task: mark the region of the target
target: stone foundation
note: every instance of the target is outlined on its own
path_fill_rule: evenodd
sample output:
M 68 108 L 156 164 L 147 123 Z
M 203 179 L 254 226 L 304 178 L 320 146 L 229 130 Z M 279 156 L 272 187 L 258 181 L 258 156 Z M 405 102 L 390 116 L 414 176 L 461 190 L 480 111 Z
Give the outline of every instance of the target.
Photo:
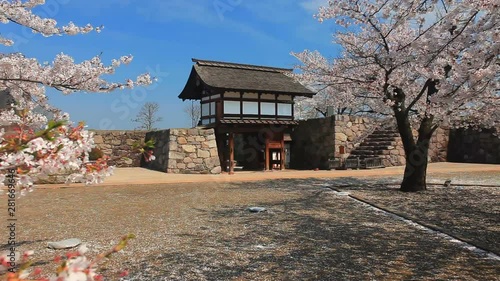
M 111 165 L 118 167 L 140 167 L 141 159 L 142 155 L 140 153 L 134 152 L 133 145 L 135 143 L 144 141 L 147 131 L 113 131 L 91 130 L 89 131 L 94 132 L 94 141 L 96 145 L 105 155 L 110 157 L 111 161 L 107 162 Z
M 141 166 L 160 171 L 170 173 L 209 174 L 216 174 L 221 173 L 221 168 L 214 131 L 213 129 L 201 129 L 196 128 L 192 129 L 172 129 L 160 131 L 150 132 L 146 134 L 146 141 L 152 138 L 156 141 L 154 153 L 156 160 L 149 163 L 143 162 Z

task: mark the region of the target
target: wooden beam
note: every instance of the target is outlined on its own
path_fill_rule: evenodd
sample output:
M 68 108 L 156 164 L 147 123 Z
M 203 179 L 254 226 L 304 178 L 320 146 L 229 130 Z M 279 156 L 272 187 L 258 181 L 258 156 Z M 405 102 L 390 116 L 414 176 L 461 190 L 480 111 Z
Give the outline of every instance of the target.
M 231 133 L 229 132 L 238 133 L 258 133 L 264 130 L 270 131 L 269 126 L 270 125 L 258 124 L 231 124 L 237 126 L 228 126 L 224 124 L 221 125 L 217 126 L 217 129 L 222 133 Z M 284 131 L 289 129 L 294 125 L 282 125 L 283 129 L 282 131 Z
M 230 132 L 232 133 L 229 133 L 229 173 L 230 175 L 234 174 L 234 133 Z

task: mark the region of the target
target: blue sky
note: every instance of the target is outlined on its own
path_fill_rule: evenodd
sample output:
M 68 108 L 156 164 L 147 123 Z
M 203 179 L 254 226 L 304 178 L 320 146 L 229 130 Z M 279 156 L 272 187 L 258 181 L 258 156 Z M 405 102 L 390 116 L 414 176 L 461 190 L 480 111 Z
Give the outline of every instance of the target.
M 144 102 L 157 102 L 160 106 L 160 114 L 164 120 L 156 126 L 162 128 L 188 127 L 190 122 L 183 109 L 186 103 L 177 98 L 185 84 L 192 66 L 191 58 L 195 58 L 292 68 L 298 61 L 289 53 L 305 50 L 318 50 L 327 56 L 335 55 L 336 49 L 331 43 L 333 24 L 329 22 L 321 24 L 312 17 L 315 11 L 326 0 L 94 0 L 46 0 L 47 5 L 37 8 L 38 12 L 55 18 L 62 25 L 71 20 L 80 25 L 91 24 L 105 26 L 103 32 L 84 35 L 44 38 L 38 35 L 32 35 L 11 24 L 2 26 L 4 35 L 14 33 L 21 37 L 13 49 L 44 61 L 52 61 L 55 55 L 62 52 L 73 56 L 77 62 L 101 53 L 104 61 L 108 62 L 123 55 L 133 54 L 135 60 L 129 65 L 121 68 L 111 79 L 120 81 L 128 77 L 136 77 L 139 73 L 149 72 L 159 78 L 158 82 L 146 88 L 120 91 L 107 94 L 96 94 L 78 93 L 65 96 L 58 92 L 48 91 L 50 103 L 69 113 L 74 121 L 85 121 L 92 129 L 132 129 L 138 125 L 131 122 Z

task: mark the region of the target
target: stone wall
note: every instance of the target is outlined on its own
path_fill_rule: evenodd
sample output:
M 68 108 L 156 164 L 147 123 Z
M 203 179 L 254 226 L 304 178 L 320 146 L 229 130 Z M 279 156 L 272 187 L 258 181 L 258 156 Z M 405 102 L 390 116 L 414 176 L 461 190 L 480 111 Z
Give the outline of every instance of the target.
M 334 116 L 335 122 L 335 156 L 339 156 L 340 152 L 340 146 L 344 147 L 344 153 L 347 155 L 361 143 L 368 135 L 374 131 L 378 124 L 375 120 L 368 118 L 364 118 L 353 116 L 342 115 Z
M 140 153 L 134 152 L 133 147 L 133 143 L 144 141 L 147 131 L 137 131 L 133 130 L 127 131 L 115 131 L 93 130 L 89 130 L 94 132 L 94 141 L 96 145 L 103 153 L 112 159 L 108 163 L 117 167 L 140 167 L 141 157 L 142 157 Z
M 212 129 L 201 129 L 195 128 L 193 129 L 172 129 L 147 133 L 146 138 L 148 140 L 152 138 L 156 141 L 154 153 L 157 159 L 149 163 L 142 163 L 143 167 L 169 173 L 175 173 L 216 174 L 221 173 L 221 168 L 218 153 L 214 130 Z
M 486 130 L 478 131 L 470 129 L 459 129 L 450 131 L 450 140 L 448 154 L 448 161 L 454 162 L 477 163 L 500 164 L 500 140 L 499 136 L 495 136 L 493 130 Z
M 291 160 L 290 167 L 294 169 L 327 169 L 329 165 L 328 160 L 331 158 L 348 157 L 353 149 L 356 149 L 363 141 L 367 137 L 376 129 L 379 123 L 375 119 L 337 115 L 325 118 L 305 120 L 300 121 L 298 126 L 294 130 L 292 137 Z M 446 161 L 447 157 L 448 139 L 449 130 L 438 128 L 431 139 L 428 158 L 430 162 L 439 162 Z M 391 139 L 392 144 L 378 156 L 382 158 L 385 166 L 397 166 L 405 164 L 405 155 L 401 139 L 398 135 Z M 340 147 L 343 147 L 344 155 L 340 155 Z
M 374 129 L 376 123 L 369 119 L 351 116 L 336 115 L 331 117 L 315 119 L 303 120 L 299 121 L 299 125 L 295 128 L 292 134 L 292 141 L 290 167 L 293 169 L 312 169 L 316 168 L 323 169 L 327 169 L 329 165 L 328 162 L 329 158 L 338 157 L 340 145 L 344 147 L 347 154 L 359 144 L 364 138 L 369 133 Z
M 438 128 L 436 130 L 431 138 L 429 149 L 429 162 L 443 162 L 447 161 L 448 151 L 449 140 L 450 130 L 447 128 Z
M 428 153 L 428 162 L 443 162 L 447 161 L 448 146 L 449 138 L 449 129 L 443 128 L 438 128 L 434 133 L 430 141 Z M 388 150 L 384 151 L 384 154 L 380 156 L 385 159 L 383 162 L 385 167 L 396 166 L 402 166 L 406 164 L 405 154 L 401 137 L 397 136 L 394 140 L 395 141 L 394 145 L 390 146 Z M 413 132 L 415 139 L 417 138 L 418 134 L 415 129 Z

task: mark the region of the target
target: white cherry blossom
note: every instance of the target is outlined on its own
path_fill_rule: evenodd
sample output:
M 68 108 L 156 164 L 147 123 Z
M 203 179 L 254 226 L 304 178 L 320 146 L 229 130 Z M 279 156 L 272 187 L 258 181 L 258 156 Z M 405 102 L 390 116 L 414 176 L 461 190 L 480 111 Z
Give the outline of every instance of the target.
M 75 125 L 69 121 L 69 114 L 61 112 L 49 104 L 45 91 L 47 87 L 56 89 L 65 94 L 71 94 L 77 92 L 109 92 L 119 89 L 150 85 L 153 79 L 147 73 L 139 75 L 136 79 L 127 79 L 121 83 L 109 81 L 103 77 L 115 73 L 116 68 L 131 63 L 133 55 L 126 55 L 111 61 L 109 65 L 102 61 L 100 55 L 77 63 L 70 55 L 59 53 L 52 62 L 40 62 L 35 58 L 28 57 L 20 53 L 0 53 L 0 95 L 10 94 L 15 102 L 11 107 L 0 112 L 0 152 L 0 186 L 8 169 L 16 169 L 18 184 L 23 188 L 31 188 L 37 179 L 60 173 L 69 173 L 68 181 L 82 181 L 88 184 L 100 183 L 114 171 L 104 160 L 92 165 L 88 163 L 88 154 L 94 146 L 93 136 L 82 124 Z M 55 19 L 39 17 L 33 9 L 44 4 L 44 0 L 12 1 L 0 0 L 0 23 L 20 25 L 44 36 L 85 34 L 93 31 L 100 32 L 103 28 L 90 25 L 79 26 L 72 22 L 60 26 Z M 10 46 L 14 43 L 12 39 L 0 36 L 0 44 Z M 37 107 L 54 115 L 52 122 L 43 114 L 36 112 Z M 38 134 L 39 129 L 44 129 Z
M 410 157 L 416 153 L 426 160 L 428 142 L 434 131 L 441 125 L 493 128 L 500 132 L 499 106 L 500 102 L 500 7 L 498 0 L 449 0 L 445 1 L 425 0 L 420 1 L 400 0 L 330 0 L 326 6 L 321 8 L 316 16 L 324 24 L 332 20 L 337 24 L 334 42 L 342 48 L 342 52 L 334 59 L 327 59 L 318 52 L 308 50 L 292 54 L 302 62 L 297 67 L 299 73 L 292 76 L 306 84 L 321 88 L 320 95 L 331 95 L 331 104 L 338 108 L 356 106 L 369 101 L 369 106 L 375 113 L 390 114 L 396 119 L 403 141 L 407 159 L 407 171 L 401 188 L 409 192 L 425 188 L 425 169 L 428 161 L 411 161 Z M 411 133 L 413 128 L 420 133 L 415 140 Z

